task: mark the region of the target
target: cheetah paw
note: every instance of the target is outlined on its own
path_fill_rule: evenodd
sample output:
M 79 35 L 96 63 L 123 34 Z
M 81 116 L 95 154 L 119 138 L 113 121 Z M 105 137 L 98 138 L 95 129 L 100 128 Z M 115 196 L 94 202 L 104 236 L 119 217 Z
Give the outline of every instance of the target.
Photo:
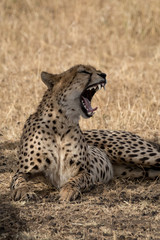
M 17 201 L 21 200 L 24 201 L 35 200 L 37 199 L 37 195 L 33 192 L 27 190 L 29 189 L 23 188 L 18 188 L 13 190 L 12 189 L 12 193 L 11 196 L 13 200 Z
M 60 192 L 60 201 L 69 201 L 74 200 L 78 197 L 79 193 L 78 189 L 75 187 L 73 187 L 69 185 L 65 185 L 64 188 L 63 186 Z

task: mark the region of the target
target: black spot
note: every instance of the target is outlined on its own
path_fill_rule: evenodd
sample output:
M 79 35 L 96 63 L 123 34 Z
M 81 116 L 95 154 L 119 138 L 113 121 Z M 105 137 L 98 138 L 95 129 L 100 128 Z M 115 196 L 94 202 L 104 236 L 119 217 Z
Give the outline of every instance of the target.
M 153 156 L 158 155 L 155 153 L 151 153 L 148 155 Z
M 70 163 L 71 166 L 74 162 L 71 158 Z
M 120 146 L 119 149 L 124 149 L 124 147 L 122 146 Z
M 103 166 L 103 161 L 104 160 L 100 159 L 100 162 Z
M 71 152 L 71 150 L 67 149 L 66 152 Z
M 48 117 L 52 117 L 52 113 L 50 113 L 49 112 Z
M 100 147 L 101 149 L 105 149 L 105 147 L 102 143 Z
M 149 158 L 148 157 L 144 157 L 139 159 L 142 161 L 149 160 Z
M 136 149 L 131 151 L 135 152 L 133 153 L 140 152 L 138 151 L 140 150 Z
M 27 153 L 25 151 L 23 155 L 26 156 L 27 156 Z
M 56 120 L 53 120 L 53 124 L 56 124 Z
M 137 139 L 135 138 L 131 138 L 132 141 L 137 141 Z
M 141 146 L 140 149 L 145 149 L 145 147 L 143 146 Z M 138 146 L 138 145 L 137 144 L 137 146 Z
M 46 158 L 46 162 L 49 164 L 51 164 L 51 162 L 49 158 Z
M 44 126 L 47 128 L 49 128 L 49 126 L 47 125 Z
M 62 114 L 62 110 L 60 109 L 57 111 Z
M 37 165 L 36 164 L 33 168 L 34 170 L 38 170 L 39 169 Z
M 146 152 L 142 152 L 139 154 L 143 155 L 147 153 Z
M 155 162 L 160 162 L 160 158 L 159 158 L 155 160 L 157 161 Z
M 69 143 L 64 146 L 71 146 L 71 143 Z
M 108 138 L 108 141 L 113 141 L 113 139 L 112 138 Z
M 33 151 L 29 152 L 32 154 L 35 152 Z
M 112 153 L 112 150 L 110 149 L 107 151 L 110 153 Z
M 126 174 L 126 172 L 123 172 L 121 175 L 125 176 Z
M 119 150 L 118 155 L 122 155 L 122 152 L 120 151 Z
M 94 146 L 96 147 L 100 144 L 95 143 L 94 142 Z
M 127 137 L 127 135 L 120 135 L 123 137 Z
M 68 129 L 66 133 L 64 134 L 68 134 L 71 130 L 72 129 Z
M 142 141 L 138 141 L 138 144 L 143 145 L 143 142 Z
M 28 159 L 25 159 L 25 162 L 28 162 Z
M 85 169 L 81 166 L 79 169 L 79 172 L 83 171 Z M 90 173 L 90 170 L 88 170 L 88 173 Z
M 152 147 L 152 145 L 148 143 L 147 144 L 148 147 Z
M 96 138 L 99 136 L 96 134 L 94 134 L 93 137 Z M 85 132 L 85 134 L 86 134 L 86 133 Z
M 57 132 L 57 128 L 56 127 L 52 127 L 52 129 L 56 134 Z
M 37 153 L 36 156 L 40 156 L 40 153 Z
M 28 166 L 23 167 L 26 169 L 28 169 Z
M 30 145 L 30 148 L 34 148 L 34 146 L 32 145 Z
M 39 157 L 37 160 L 40 164 L 42 161 Z
M 153 166 L 157 167 L 160 167 L 160 163 L 157 163 Z
M 112 146 L 111 144 L 106 146 L 109 148 L 113 147 Z
M 82 163 L 79 161 L 75 164 L 78 166 Z

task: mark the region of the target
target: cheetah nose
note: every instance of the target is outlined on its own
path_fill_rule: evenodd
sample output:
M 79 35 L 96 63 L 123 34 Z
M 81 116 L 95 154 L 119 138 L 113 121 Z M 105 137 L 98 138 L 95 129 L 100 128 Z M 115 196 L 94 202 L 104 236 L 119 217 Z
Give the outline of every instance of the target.
M 105 79 L 106 78 L 106 74 L 105 73 L 101 73 L 98 75 Z

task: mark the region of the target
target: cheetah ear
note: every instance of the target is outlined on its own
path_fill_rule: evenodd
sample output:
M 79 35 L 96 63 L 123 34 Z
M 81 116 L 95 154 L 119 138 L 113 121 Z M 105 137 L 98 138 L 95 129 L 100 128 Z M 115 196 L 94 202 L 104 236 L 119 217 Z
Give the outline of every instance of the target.
M 56 75 L 55 73 L 55 75 L 50 73 L 44 72 L 41 73 L 41 78 L 44 83 L 48 88 L 49 89 L 53 88 Z

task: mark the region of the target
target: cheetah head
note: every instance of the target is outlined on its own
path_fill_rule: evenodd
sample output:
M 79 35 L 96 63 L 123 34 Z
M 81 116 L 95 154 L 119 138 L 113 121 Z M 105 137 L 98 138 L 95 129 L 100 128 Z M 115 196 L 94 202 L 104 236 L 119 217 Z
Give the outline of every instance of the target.
M 95 93 L 103 87 L 105 88 L 106 80 L 106 74 L 98 70 L 91 66 L 77 65 L 64 72 L 60 74 L 55 74 L 55 75 L 44 72 L 42 72 L 41 76 L 43 81 L 48 87 L 50 91 L 52 91 L 53 100 L 55 103 L 55 99 L 61 107 L 66 113 L 66 115 L 70 118 L 75 122 L 79 120 L 80 115 L 85 118 L 89 118 L 93 116 L 94 112 L 98 109 L 96 108 L 98 107 L 92 108 L 91 101 Z

